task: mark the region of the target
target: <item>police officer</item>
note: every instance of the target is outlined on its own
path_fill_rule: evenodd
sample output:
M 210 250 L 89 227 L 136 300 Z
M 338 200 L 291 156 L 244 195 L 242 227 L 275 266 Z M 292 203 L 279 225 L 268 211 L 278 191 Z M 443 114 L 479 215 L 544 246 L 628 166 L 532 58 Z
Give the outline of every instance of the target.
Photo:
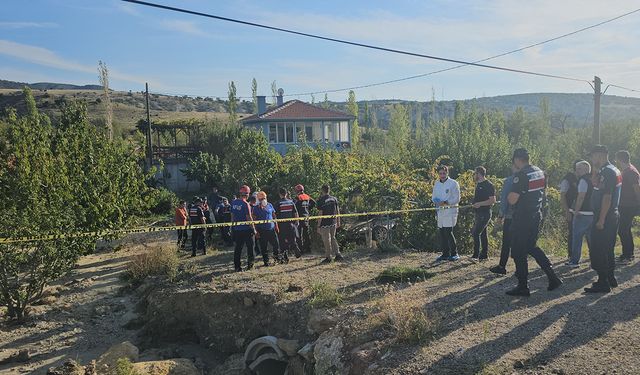
M 202 209 L 205 217 L 206 224 L 210 224 L 214 223 L 214 219 L 212 213 L 207 197 L 203 197 Z M 213 228 L 209 227 L 204 230 L 205 245 L 212 245 Z
M 221 202 L 215 209 L 216 222 L 222 223 L 226 223 L 231 222 L 231 206 L 227 198 L 223 197 Z M 233 242 L 231 235 L 231 226 L 220 226 L 221 243 L 230 246 Z
M 537 245 L 537 241 L 540 228 L 545 187 L 545 176 L 543 171 L 537 167 L 530 165 L 528 150 L 520 148 L 515 150 L 512 161 L 518 171 L 514 176 L 512 188 L 508 196 L 508 201 L 514 208 L 512 223 L 512 255 L 516 268 L 515 272 L 519 285 L 505 293 L 512 296 L 530 296 L 528 285 L 528 255 L 532 256 L 548 277 L 549 282 L 547 290 L 551 291 L 558 288 L 562 283 L 553 270 L 550 260 Z
M 297 243 L 298 231 L 298 221 L 279 222 L 279 240 L 281 251 L 282 262 L 289 263 L 288 252 L 292 250 L 297 258 L 301 257 L 301 253 Z M 298 218 L 298 212 L 294 203 L 289 197 L 286 189 L 282 188 L 279 191 L 280 197 L 280 201 L 275 204 L 276 215 L 280 219 L 287 219 Z
M 206 224 L 205 215 L 202 206 L 203 201 L 200 197 L 195 197 L 192 205 L 189 210 L 190 225 Z M 192 257 L 195 257 L 198 249 L 202 250 L 203 254 L 206 254 L 206 250 L 204 238 L 204 228 L 192 228 Z
M 511 226 L 513 214 L 513 206 L 508 203 L 508 194 L 510 193 L 513 182 L 514 176 L 517 171 L 516 167 L 512 164 L 512 174 L 504 180 L 501 194 L 499 215 L 497 224 L 502 225 L 502 243 L 499 264 L 496 266 L 489 268 L 490 272 L 500 275 L 507 275 L 506 266 L 511 253 L 512 239 Z
M 236 272 L 242 272 L 241 262 L 241 258 L 243 247 L 247 247 L 247 255 L 248 261 L 246 270 L 252 270 L 254 261 L 254 237 L 256 232 L 253 224 L 243 224 L 232 226 L 232 233 L 235 244 L 234 253 L 234 266 Z M 247 200 L 250 193 L 250 188 L 244 184 L 239 190 L 238 198 L 233 200 L 231 206 L 232 222 L 242 222 L 253 221 L 251 206 L 249 204 Z
M 615 262 L 614 251 L 619 221 L 618 207 L 620 198 L 622 179 L 621 172 L 609 161 L 607 146 L 597 145 L 592 149 L 591 156 L 593 168 L 598 171 L 591 198 L 594 217 L 594 224 L 591 231 L 591 242 L 590 251 L 591 267 L 598 273 L 598 280 L 590 287 L 583 289 L 588 293 L 608 293 L 612 287 L 617 287 L 618 283 L 614 275 Z
M 313 209 L 315 208 L 316 204 L 315 200 L 305 193 L 303 185 L 299 184 L 295 186 L 295 188 L 297 195 L 294 200 L 298 214 L 306 219 L 298 222 L 299 235 L 298 238 L 298 246 L 302 252 L 311 253 L 311 246 L 310 227 L 308 219 Z
M 275 222 L 271 222 L 256 224 L 257 235 L 258 243 L 261 249 L 261 253 L 263 257 L 264 266 L 270 266 L 269 259 L 268 245 L 271 244 L 274 259 L 278 260 L 279 258 L 280 246 L 277 234 L 278 226 Z M 263 191 L 259 191 L 257 195 L 258 204 L 253 208 L 254 218 L 255 221 L 271 220 L 275 219 L 275 209 L 272 204 L 267 201 L 267 194 Z

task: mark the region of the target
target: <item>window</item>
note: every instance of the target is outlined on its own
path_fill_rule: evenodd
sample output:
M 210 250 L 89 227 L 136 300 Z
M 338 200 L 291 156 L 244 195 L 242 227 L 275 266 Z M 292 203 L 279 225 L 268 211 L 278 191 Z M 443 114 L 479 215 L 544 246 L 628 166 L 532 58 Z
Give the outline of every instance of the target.
M 339 138 L 340 142 L 349 142 L 349 125 L 348 121 L 343 121 L 339 123 L 340 130 L 339 134 L 341 134 Z
M 283 123 L 278 123 L 276 124 L 277 128 L 278 139 L 277 142 L 280 143 L 284 143 L 285 141 L 285 124 Z
M 326 122 L 324 123 L 325 127 L 325 142 L 330 142 L 332 143 L 337 141 L 338 139 L 338 135 L 337 130 L 338 132 L 337 123 L 335 122 Z
M 313 122 L 312 125 L 312 138 L 313 142 L 322 142 L 323 138 L 323 129 L 322 122 Z
M 311 123 L 307 123 L 309 124 L 305 125 L 305 129 L 306 141 L 308 142 L 312 142 L 314 141 L 314 137 L 313 126 Z
M 286 136 L 285 142 L 288 143 L 293 143 L 296 141 L 294 136 L 295 132 L 295 128 L 294 123 L 286 123 L 284 124 L 285 128 L 285 132 Z
M 270 124 L 269 127 L 269 143 L 277 143 L 277 133 L 276 128 L 277 130 L 276 124 Z

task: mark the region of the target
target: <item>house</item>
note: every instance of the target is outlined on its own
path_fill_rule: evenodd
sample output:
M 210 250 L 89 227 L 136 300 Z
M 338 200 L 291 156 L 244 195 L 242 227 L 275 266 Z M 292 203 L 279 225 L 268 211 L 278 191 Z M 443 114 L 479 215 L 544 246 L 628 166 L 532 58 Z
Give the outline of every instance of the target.
M 326 109 L 297 100 L 283 102 L 281 89 L 275 107 L 266 109 L 266 96 L 257 96 L 258 113 L 241 120 L 244 126 L 251 127 L 263 132 L 269 143 L 278 153 L 285 154 L 289 146 L 305 143 L 311 145 L 321 145 L 338 149 L 350 148 L 350 131 L 354 117 L 342 112 Z

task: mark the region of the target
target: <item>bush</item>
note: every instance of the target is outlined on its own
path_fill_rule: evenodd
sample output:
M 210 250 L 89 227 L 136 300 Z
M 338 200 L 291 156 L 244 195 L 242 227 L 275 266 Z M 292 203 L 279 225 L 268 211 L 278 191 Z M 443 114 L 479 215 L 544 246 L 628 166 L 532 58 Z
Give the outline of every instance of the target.
M 170 246 L 160 246 L 152 249 L 148 252 L 136 255 L 132 259 L 127 265 L 126 276 L 133 284 L 140 284 L 145 279 L 150 276 L 162 276 L 171 281 L 175 280 L 178 272 L 179 258 L 175 248 Z
M 434 338 L 437 331 L 438 325 L 437 321 L 429 317 L 422 306 L 416 306 L 416 301 L 409 296 L 404 296 L 398 292 L 392 292 L 378 303 L 379 312 L 371 317 L 375 325 L 380 325 L 384 328 L 389 329 L 393 332 L 397 342 L 413 344 L 422 343 Z
M 125 357 L 126 358 L 121 358 L 117 360 L 116 369 L 116 375 L 141 375 L 139 372 L 134 369 L 133 365 L 129 359 Z
M 315 308 L 329 308 L 336 307 L 342 304 L 344 296 L 343 293 L 337 290 L 332 286 L 324 282 L 319 282 L 315 283 L 312 283 L 310 287 L 311 291 L 311 296 L 309 302 L 310 305 Z
M 145 206 L 149 208 L 149 211 L 153 214 L 159 215 L 170 214 L 177 205 L 179 200 L 177 196 L 174 192 L 164 188 L 160 188 L 151 190 L 146 197 L 146 202 Z
M 423 281 L 436 275 L 426 271 L 420 268 L 403 266 L 393 266 L 386 269 L 377 277 L 376 281 L 379 283 L 406 282 L 410 282 Z

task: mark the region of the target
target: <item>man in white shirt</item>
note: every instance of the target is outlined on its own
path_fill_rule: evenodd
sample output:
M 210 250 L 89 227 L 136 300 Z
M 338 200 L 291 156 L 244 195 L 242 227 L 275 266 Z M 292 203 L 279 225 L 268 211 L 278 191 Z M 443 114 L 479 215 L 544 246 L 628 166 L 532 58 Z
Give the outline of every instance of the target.
M 580 161 L 575 164 L 576 174 L 578 179 L 577 188 L 577 197 L 572 209 L 573 217 L 573 228 L 572 232 L 573 238 L 571 243 L 572 247 L 570 255 L 570 260 L 565 264 L 573 268 L 579 267 L 582 250 L 583 238 L 586 237 L 589 245 L 590 241 L 590 232 L 592 225 L 594 216 L 591 207 L 591 197 L 593 189 L 591 178 L 591 165 L 586 161 Z
M 460 259 L 457 250 L 456 240 L 453 233 L 453 228 L 456 226 L 458 213 L 458 204 L 460 200 L 460 191 L 459 184 L 454 180 L 448 177 L 448 168 L 440 165 L 437 169 L 439 179 L 435 183 L 432 194 L 432 200 L 435 204 L 437 208 L 437 223 L 441 240 L 442 254 L 436 261 L 445 261 L 443 260 L 456 261 Z

